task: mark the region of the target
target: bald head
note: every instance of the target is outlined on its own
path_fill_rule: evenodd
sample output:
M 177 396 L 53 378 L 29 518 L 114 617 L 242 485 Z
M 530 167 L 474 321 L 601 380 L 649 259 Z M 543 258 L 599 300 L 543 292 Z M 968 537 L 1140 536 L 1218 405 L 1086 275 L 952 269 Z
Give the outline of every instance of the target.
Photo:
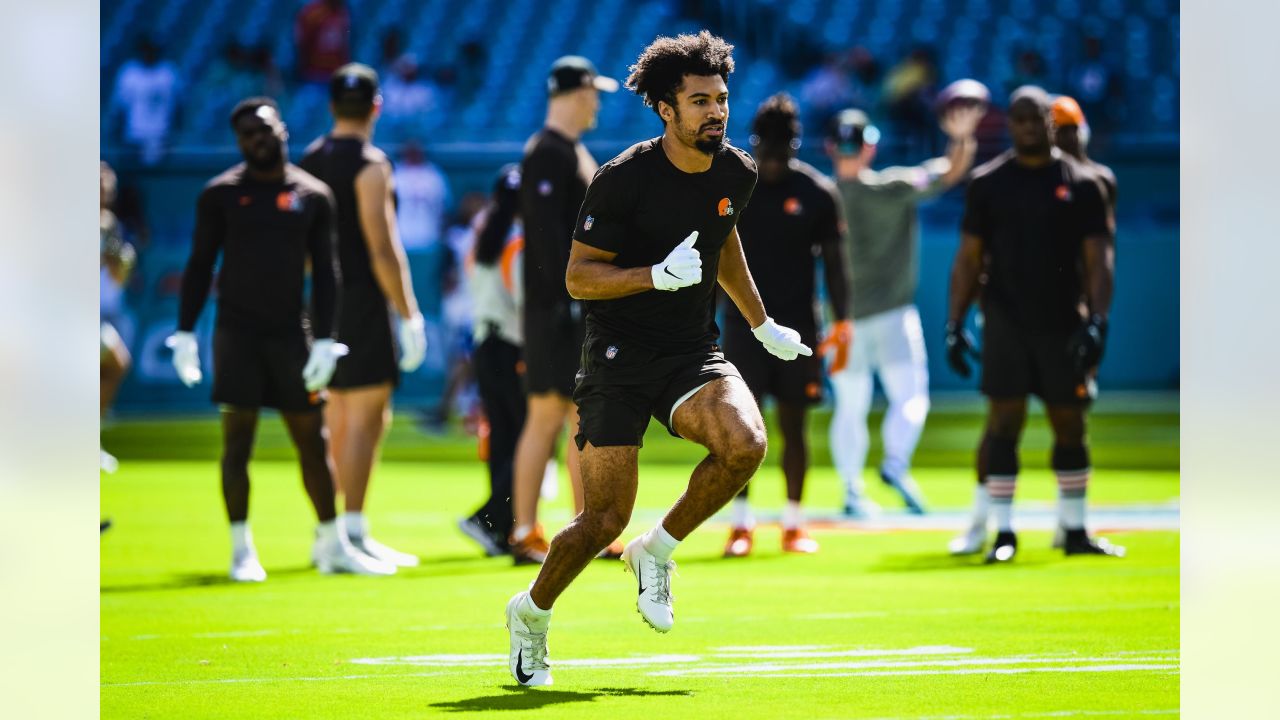
M 1053 129 L 1052 99 L 1043 89 L 1036 86 L 1027 85 L 1017 88 L 1010 96 L 1008 119 L 1009 129 L 1015 151 L 1021 156 L 1047 156 L 1050 152 Z

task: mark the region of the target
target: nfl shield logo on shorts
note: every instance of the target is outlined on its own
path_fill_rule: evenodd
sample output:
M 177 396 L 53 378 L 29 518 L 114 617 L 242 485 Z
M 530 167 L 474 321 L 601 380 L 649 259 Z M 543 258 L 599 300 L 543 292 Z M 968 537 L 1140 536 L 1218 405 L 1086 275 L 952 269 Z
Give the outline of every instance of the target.
M 618 347 L 611 345 L 606 349 L 605 355 L 606 359 L 611 360 L 615 358 L 618 352 Z

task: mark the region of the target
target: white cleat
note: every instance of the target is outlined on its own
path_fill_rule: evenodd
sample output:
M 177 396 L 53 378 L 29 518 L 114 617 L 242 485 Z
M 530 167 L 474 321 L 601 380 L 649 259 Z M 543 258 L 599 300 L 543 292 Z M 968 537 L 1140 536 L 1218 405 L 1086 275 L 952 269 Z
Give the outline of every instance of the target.
M 232 563 L 229 574 L 230 579 L 235 582 L 264 582 L 267 575 L 255 552 L 249 551 L 233 556 Z
M 523 686 L 548 686 L 554 684 L 548 663 L 547 632 L 549 628 L 549 619 L 545 620 L 546 625 L 539 630 L 531 628 L 527 619 L 519 613 L 518 609 L 527 595 L 525 590 L 514 596 L 506 605 L 506 625 L 510 635 L 510 647 L 509 670 L 516 681 Z
M 313 548 L 312 557 L 318 570 L 325 574 L 336 574 L 341 573 L 374 576 L 384 576 L 393 575 L 396 571 L 396 566 L 370 556 L 356 549 L 346 542 L 328 542 L 318 538 Z
M 848 494 L 845 500 L 843 511 L 844 516 L 851 519 L 873 519 L 879 516 L 882 512 L 881 506 L 873 500 L 864 496 Z
M 973 524 L 965 532 L 951 540 L 948 544 L 948 549 L 951 555 L 971 555 L 981 553 L 985 547 L 986 525 Z
M 367 536 L 360 537 L 348 536 L 350 544 L 358 551 L 373 558 L 396 567 L 417 567 L 420 563 L 419 557 L 411 554 L 398 551 L 383 544 Z
M 674 624 L 671 589 L 671 575 L 676 566 L 672 560 L 662 563 L 644 548 L 641 535 L 627 544 L 622 555 L 622 559 L 627 569 L 636 576 L 638 583 L 637 609 L 647 624 L 660 633 L 667 633 Z

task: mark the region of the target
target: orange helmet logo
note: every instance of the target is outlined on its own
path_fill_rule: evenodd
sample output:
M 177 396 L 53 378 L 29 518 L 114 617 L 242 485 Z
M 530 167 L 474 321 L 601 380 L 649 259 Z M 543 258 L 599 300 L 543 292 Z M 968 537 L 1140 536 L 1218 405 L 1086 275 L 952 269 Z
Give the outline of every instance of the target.
M 718 215 L 722 217 L 732 215 L 734 211 L 729 197 L 724 197 L 719 202 L 717 207 Z
M 784 212 L 789 215 L 800 215 L 802 208 L 799 198 L 791 197 L 785 200 L 784 205 Z

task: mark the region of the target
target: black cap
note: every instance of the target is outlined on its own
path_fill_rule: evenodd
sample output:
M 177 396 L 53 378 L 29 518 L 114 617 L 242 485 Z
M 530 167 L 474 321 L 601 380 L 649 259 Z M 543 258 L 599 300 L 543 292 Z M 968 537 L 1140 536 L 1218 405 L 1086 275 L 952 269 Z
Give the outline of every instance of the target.
M 620 84 L 615 79 L 600 75 L 593 63 L 584 56 L 562 56 L 556 60 L 551 67 L 547 81 L 548 95 L 554 95 L 584 87 L 594 86 L 598 90 L 611 93 L 618 90 Z
M 862 147 L 867 144 L 874 145 L 880 141 L 880 132 L 871 122 L 866 113 L 857 109 L 850 108 L 839 112 L 831 120 L 828 126 L 827 138 L 837 146 L 837 151 L 842 154 L 855 154 L 861 151 Z
M 352 111 L 358 111 L 363 107 L 365 113 L 372 108 L 375 99 L 379 94 L 379 80 L 376 71 L 366 65 L 358 63 L 349 63 L 336 70 L 330 78 L 330 99 L 337 108 Z

